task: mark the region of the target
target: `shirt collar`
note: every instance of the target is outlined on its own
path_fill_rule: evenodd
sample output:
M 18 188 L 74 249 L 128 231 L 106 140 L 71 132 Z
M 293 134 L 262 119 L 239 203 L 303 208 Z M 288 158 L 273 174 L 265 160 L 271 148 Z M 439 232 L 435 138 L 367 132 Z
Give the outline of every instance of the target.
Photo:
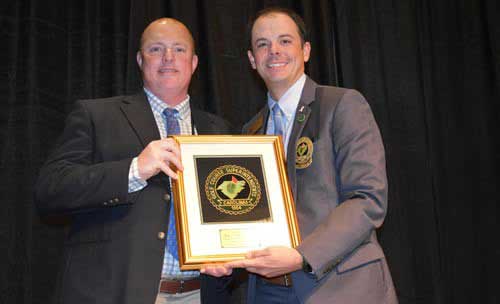
M 277 102 L 271 96 L 269 92 L 267 94 L 269 110 L 273 108 L 274 104 L 279 103 L 280 107 L 283 111 L 287 117 L 293 116 L 300 100 L 301 94 L 306 80 L 306 76 L 304 73 L 283 95 Z
M 153 111 L 157 113 L 162 114 L 166 108 L 172 108 L 177 110 L 179 114 L 177 118 L 181 120 L 185 120 L 189 118 L 190 112 L 190 107 L 189 100 L 190 102 L 190 97 L 188 94 L 182 102 L 173 107 L 168 106 L 168 104 L 163 101 L 146 88 L 143 88 L 151 107 Z

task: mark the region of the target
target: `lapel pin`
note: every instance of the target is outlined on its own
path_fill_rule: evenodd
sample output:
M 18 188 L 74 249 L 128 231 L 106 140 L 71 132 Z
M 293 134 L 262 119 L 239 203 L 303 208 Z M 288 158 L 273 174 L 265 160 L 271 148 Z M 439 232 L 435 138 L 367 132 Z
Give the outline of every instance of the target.
M 301 123 L 305 120 L 305 114 L 303 113 L 304 109 L 304 105 L 302 105 L 299 110 L 297 114 L 297 120 L 300 124 Z
M 298 113 L 297 120 L 300 124 L 301 123 L 305 120 L 305 115 L 302 113 Z

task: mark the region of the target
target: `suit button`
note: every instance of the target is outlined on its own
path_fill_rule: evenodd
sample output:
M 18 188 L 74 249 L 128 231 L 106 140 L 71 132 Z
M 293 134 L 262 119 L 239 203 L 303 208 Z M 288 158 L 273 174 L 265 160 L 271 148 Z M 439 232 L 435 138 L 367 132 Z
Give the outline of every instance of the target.
M 164 200 L 166 201 L 170 201 L 171 197 L 169 193 L 166 193 L 164 196 Z
M 158 232 L 157 236 L 159 240 L 164 240 L 165 238 L 165 233 L 163 232 Z

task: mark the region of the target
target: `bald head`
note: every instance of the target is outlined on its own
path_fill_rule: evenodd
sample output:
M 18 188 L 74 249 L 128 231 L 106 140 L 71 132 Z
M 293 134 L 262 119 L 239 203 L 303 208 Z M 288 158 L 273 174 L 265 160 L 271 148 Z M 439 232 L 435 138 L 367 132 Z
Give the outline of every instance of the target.
M 194 52 L 195 45 L 193 37 L 191 33 L 187 27 L 181 22 L 175 19 L 171 18 L 160 18 L 150 23 L 143 32 L 141 36 L 140 45 L 141 50 L 145 44 L 149 40 L 154 40 L 158 35 L 158 33 L 169 29 L 172 30 L 176 30 L 190 42 L 190 46 Z
M 162 18 L 152 22 L 144 31 L 141 37 L 141 46 L 136 56 L 138 65 L 142 72 L 144 87 L 169 105 L 173 106 L 186 99 L 188 90 L 192 75 L 196 69 L 199 60 L 194 52 L 194 43 L 193 38 L 186 26 L 177 20 L 170 18 Z

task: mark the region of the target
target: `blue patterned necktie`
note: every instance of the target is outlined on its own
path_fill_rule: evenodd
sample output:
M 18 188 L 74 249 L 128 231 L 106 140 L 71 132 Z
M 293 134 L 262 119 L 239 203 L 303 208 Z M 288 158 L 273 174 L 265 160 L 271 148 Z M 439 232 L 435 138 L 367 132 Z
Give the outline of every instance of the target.
M 170 201 L 171 205 L 169 217 L 169 224 L 167 233 L 166 248 L 169 253 L 176 259 L 178 260 L 178 249 L 176 235 L 176 228 L 174 212 L 174 205 L 172 195 Z M 166 127 L 167 131 L 167 135 L 176 135 L 180 134 L 180 126 L 178 120 L 177 121 L 178 110 L 169 108 L 166 108 L 163 112 L 167 122 Z
M 273 106 L 272 110 L 273 118 L 274 130 L 274 134 L 277 135 L 281 135 L 283 144 L 285 143 L 285 136 L 284 132 L 286 128 L 285 125 L 285 120 L 284 113 L 280 107 L 278 103 L 277 103 Z

